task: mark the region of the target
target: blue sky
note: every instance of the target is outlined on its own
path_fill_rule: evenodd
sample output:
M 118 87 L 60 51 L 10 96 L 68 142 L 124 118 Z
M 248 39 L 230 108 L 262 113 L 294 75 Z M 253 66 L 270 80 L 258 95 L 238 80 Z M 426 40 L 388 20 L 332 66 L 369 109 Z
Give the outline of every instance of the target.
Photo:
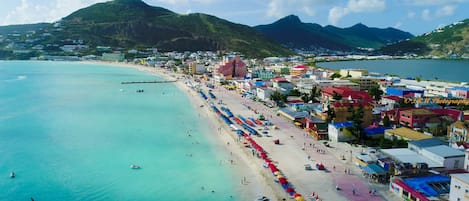
M 197 12 L 209 14 L 237 23 L 245 24 L 251 26 L 271 23 L 285 16 L 292 14 L 298 15 L 303 22 L 317 23 L 323 25 L 334 25 L 340 27 L 348 27 L 360 22 L 368 26 L 381 28 L 392 27 L 410 32 L 415 35 L 419 35 L 445 25 L 458 21 L 469 18 L 469 0 L 144 0 L 147 4 L 166 8 L 178 13 L 184 14 Z M 100 2 L 105 2 L 105 0 L 4 0 L 0 8 L 0 25 L 18 24 L 56 21 L 81 8 Z

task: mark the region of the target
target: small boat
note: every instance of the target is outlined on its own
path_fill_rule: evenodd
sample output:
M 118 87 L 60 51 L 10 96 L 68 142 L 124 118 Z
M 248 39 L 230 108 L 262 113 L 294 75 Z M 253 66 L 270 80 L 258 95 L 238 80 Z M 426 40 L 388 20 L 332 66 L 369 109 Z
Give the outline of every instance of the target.
M 130 164 L 130 168 L 133 169 L 141 169 L 141 167 L 137 165 L 132 164 L 131 166 Z
M 15 173 L 12 171 L 10 174 L 10 178 L 15 178 Z

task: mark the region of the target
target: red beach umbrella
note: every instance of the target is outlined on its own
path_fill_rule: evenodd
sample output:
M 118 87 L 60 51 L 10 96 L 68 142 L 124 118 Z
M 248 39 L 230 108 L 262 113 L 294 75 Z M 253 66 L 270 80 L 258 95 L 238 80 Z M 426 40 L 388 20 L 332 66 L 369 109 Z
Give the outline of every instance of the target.
M 292 196 L 295 198 L 297 197 L 301 197 L 302 195 L 298 193 L 296 193 Z
M 289 187 L 287 188 L 286 189 L 287 194 L 288 193 L 295 192 L 293 188 Z
M 288 184 L 288 182 L 286 178 L 283 177 L 278 179 L 280 184 Z

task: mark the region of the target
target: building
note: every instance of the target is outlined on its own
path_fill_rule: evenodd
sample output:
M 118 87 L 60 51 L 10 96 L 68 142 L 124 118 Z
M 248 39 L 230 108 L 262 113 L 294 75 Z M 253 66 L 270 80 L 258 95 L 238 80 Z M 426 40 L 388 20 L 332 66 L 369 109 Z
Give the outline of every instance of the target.
M 451 95 L 449 96 L 456 98 L 469 99 L 469 87 L 452 87 L 454 88 L 450 88 L 445 91 Z
M 306 120 L 305 125 L 305 131 L 311 135 L 312 135 L 314 139 L 319 140 L 328 140 L 328 127 L 327 123 L 323 120 L 313 117 L 308 117 L 304 120 Z
M 354 83 L 348 80 L 315 80 L 315 82 L 318 86 L 322 88 L 331 87 L 346 87 L 350 88 L 354 90 L 358 90 L 360 89 L 360 85 L 356 83 Z
M 427 122 L 429 118 L 438 116 L 440 115 L 427 109 L 419 108 L 415 108 L 417 109 L 413 109 L 402 111 L 400 114 L 399 120 L 399 124 L 410 128 L 421 128 L 425 127 L 425 123 Z
M 385 131 L 385 138 L 393 140 L 396 140 L 401 139 L 409 141 L 414 140 L 420 140 L 425 139 L 432 138 L 432 136 L 428 135 L 422 133 L 405 127 L 401 127 L 401 128 L 392 129 L 388 130 Z
M 462 169 L 464 168 L 464 164 L 465 154 L 463 151 L 456 149 L 450 147 L 446 145 L 437 145 L 439 146 L 434 146 L 423 148 L 421 149 L 420 154 L 421 154 L 425 157 L 430 159 L 442 165 L 443 168 L 447 170 L 458 169 Z
M 360 77 L 368 75 L 368 71 L 364 69 L 341 69 L 339 72 L 342 77 L 361 78 Z
M 124 61 L 125 57 L 124 54 L 123 54 L 119 52 L 115 52 L 113 53 L 103 53 L 102 56 L 102 61 L 115 62 L 120 62 Z
M 447 143 L 437 138 L 430 138 L 426 139 L 409 141 L 408 143 L 408 147 L 409 149 L 418 153 L 420 153 L 422 149 L 429 147 L 444 145 L 447 145 Z
M 335 116 L 334 121 L 337 122 L 343 122 L 348 121 L 347 118 L 351 116 L 354 111 L 358 111 L 361 107 L 363 109 L 363 113 L 362 120 L 363 121 L 362 126 L 366 127 L 370 125 L 373 121 L 373 113 L 372 115 L 373 106 L 369 103 L 347 102 L 342 102 L 344 101 L 340 102 L 335 102 L 331 104 L 331 109 L 334 110 Z
M 293 77 L 302 77 L 300 76 L 305 75 L 308 70 L 308 67 L 307 66 L 299 65 L 300 66 L 296 66 L 292 68 L 290 68 L 290 75 Z
M 294 85 L 290 82 L 285 79 L 286 78 L 281 77 L 280 78 L 276 78 L 272 79 L 272 81 L 273 87 L 277 89 L 280 93 L 285 94 L 289 94 L 292 89 L 293 91 Z
M 364 77 L 360 77 L 358 78 L 354 78 L 350 79 L 350 81 L 355 83 L 359 84 L 360 88 L 359 90 L 364 91 L 374 87 L 378 88 L 379 87 L 378 83 L 380 80 L 373 78 Z
M 322 99 L 325 100 L 334 101 L 333 97 L 335 93 L 336 94 L 340 95 L 344 100 L 353 101 L 363 103 L 368 103 L 372 102 L 372 97 L 366 92 L 362 91 L 358 91 L 348 87 L 336 87 L 332 86 L 334 87 L 329 87 L 323 88 L 322 92 L 321 93 Z
M 381 104 L 385 106 L 387 106 L 391 109 L 393 109 L 396 104 L 398 104 L 401 99 L 401 97 L 397 96 L 383 96 L 381 99 Z
M 450 146 L 457 148 L 461 148 L 466 149 L 464 148 L 469 148 L 469 121 L 456 121 L 448 127 L 448 134 Z
M 466 173 L 462 174 L 451 174 L 451 181 L 449 199 L 451 201 L 464 201 L 469 200 L 469 173 Z
M 331 141 L 336 142 L 346 142 L 351 140 L 354 139 L 354 135 L 353 137 L 350 132 L 345 132 L 344 134 L 344 129 L 353 126 L 353 122 L 338 122 L 336 123 L 329 123 L 328 126 L 328 137 Z
M 390 191 L 398 196 L 404 200 L 420 201 L 441 200 L 446 200 L 449 193 L 450 189 L 451 178 L 445 176 L 439 175 L 433 175 L 429 176 L 408 178 L 396 178 L 390 181 Z
M 222 61 L 221 65 L 217 69 L 216 73 L 221 74 L 228 79 L 240 78 L 244 78 L 247 74 L 247 70 L 246 65 L 240 58 L 237 54 L 233 59 L 229 60 L 226 58 Z
M 273 92 L 273 90 L 267 87 L 257 87 L 256 90 L 256 94 L 257 98 L 258 98 L 263 101 L 271 100 L 270 99 L 270 97 Z
M 410 89 L 403 87 L 397 87 L 393 86 L 391 87 L 387 87 L 385 93 L 386 95 L 390 95 L 402 97 L 409 96 L 422 97 L 424 93 L 424 90 Z

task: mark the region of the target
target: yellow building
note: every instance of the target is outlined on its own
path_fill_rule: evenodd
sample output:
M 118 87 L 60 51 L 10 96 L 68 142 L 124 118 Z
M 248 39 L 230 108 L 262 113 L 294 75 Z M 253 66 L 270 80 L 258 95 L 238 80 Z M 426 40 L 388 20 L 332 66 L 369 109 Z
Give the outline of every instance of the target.
M 401 139 L 409 141 L 410 140 L 419 140 L 432 138 L 432 136 L 431 135 L 427 135 L 423 133 L 413 130 L 409 128 L 403 127 L 401 127 L 399 128 L 387 130 L 385 132 L 385 138 L 390 139 Z

